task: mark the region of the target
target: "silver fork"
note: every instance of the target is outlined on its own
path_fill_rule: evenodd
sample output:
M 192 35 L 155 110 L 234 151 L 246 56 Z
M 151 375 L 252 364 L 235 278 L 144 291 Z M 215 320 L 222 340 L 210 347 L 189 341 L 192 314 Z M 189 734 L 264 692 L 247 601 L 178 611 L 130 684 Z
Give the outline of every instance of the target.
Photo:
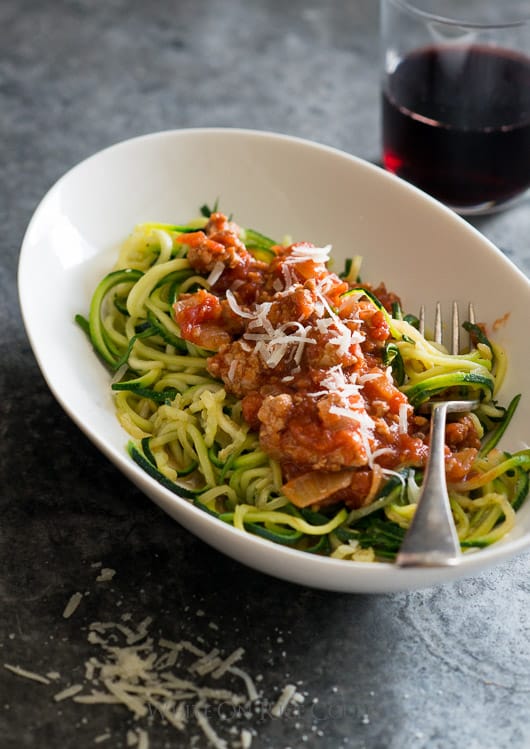
M 450 506 L 446 482 L 444 453 L 446 417 L 448 413 L 471 411 L 478 405 L 478 401 L 470 400 L 444 400 L 435 402 L 431 405 L 430 450 L 419 498 L 413 519 L 396 558 L 396 564 L 401 567 L 412 566 L 419 567 L 452 566 L 457 565 L 461 558 L 461 550 Z M 454 302 L 452 309 L 451 338 L 450 350 L 454 355 L 460 351 L 460 328 L 458 304 Z M 436 304 L 434 339 L 438 344 L 442 342 L 442 323 L 441 304 Z M 425 323 L 425 314 L 423 306 L 420 312 L 420 332 L 424 335 Z M 469 322 L 474 322 L 474 310 L 470 303 L 468 314 Z

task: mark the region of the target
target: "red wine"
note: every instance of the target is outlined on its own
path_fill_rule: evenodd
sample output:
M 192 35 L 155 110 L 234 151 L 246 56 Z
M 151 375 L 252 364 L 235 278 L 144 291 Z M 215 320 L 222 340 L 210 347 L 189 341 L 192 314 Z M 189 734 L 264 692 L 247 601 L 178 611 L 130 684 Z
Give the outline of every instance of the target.
M 428 47 L 414 52 L 400 62 L 394 72 L 388 76 L 383 94 L 383 154 L 385 167 L 449 205 L 463 209 L 490 203 L 499 204 L 510 200 L 530 186 L 530 58 L 503 50 L 476 45 L 469 47 Z

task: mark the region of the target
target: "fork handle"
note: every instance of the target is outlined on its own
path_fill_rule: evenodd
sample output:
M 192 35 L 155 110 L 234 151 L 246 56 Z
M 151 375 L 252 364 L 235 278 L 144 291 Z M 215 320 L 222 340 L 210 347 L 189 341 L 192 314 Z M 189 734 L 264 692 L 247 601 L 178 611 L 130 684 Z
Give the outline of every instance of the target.
M 397 566 L 407 566 L 426 567 L 455 565 L 460 561 L 461 550 L 452 515 L 446 486 L 445 463 L 445 434 L 446 416 L 449 405 L 446 401 L 433 406 L 430 431 L 430 453 L 418 502 L 413 519 L 396 559 Z

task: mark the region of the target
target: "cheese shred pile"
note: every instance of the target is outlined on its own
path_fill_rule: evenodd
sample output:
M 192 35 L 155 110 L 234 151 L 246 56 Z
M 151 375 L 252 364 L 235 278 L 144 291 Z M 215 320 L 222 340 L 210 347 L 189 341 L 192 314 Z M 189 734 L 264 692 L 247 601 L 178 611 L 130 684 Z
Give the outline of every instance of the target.
M 256 687 L 255 680 L 239 665 L 245 652 L 240 646 L 226 656 L 216 647 L 208 651 L 187 640 L 175 642 L 149 634 L 152 617 L 147 617 L 135 627 L 130 626 L 128 614 L 119 622 L 94 622 L 89 625 L 88 642 L 99 650 L 85 662 L 85 670 L 83 682 L 70 684 L 53 695 L 56 703 L 68 699 L 85 705 L 110 704 L 123 706 L 131 713 L 135 721 L 144 721 L 151 727 L 158 717 L 165 724 L 182 733 L 198 729 L 207 743 L 199 744 L 217 749 L 250 749 L 255 730 L 247 724 L 257 714 L 263 715 L 266 705 Z M 273 717 L 282 718 L 289 703 L 298 704 L 305 700 L 293 684 L 286 686 L 268 712 Z M 149 734 L 144 727 L 137 725 L 127 732 L 127 746 L 150 749 Z M 5 668 L 16 675 L 44 684 L 52 684 L 49 679 L 17 666 L 4 664 Z M 110 735 L 102 734 L 94 740 L 102 744 Z M 219 731 L 218 724 L 223 727 L 224 737 Z

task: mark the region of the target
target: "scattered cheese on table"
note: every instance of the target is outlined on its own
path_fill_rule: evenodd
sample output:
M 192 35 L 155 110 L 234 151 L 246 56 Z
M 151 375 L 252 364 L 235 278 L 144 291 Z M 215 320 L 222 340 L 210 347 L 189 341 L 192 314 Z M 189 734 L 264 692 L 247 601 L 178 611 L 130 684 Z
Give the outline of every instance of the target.
M 63 618 L 67 619 L 71 617 L 78 607 L 83 597 L 83 593 L 77 592 L 72 595 L 67 603 L 65 608 L 63 612 Z
M 99 574 L 96 579 L 97 582 L 106 582 L 112 580 L 116 573 L 115 569 L 107 568 L 102 568 Z
M 4 668 L 19 676 L 38 682 L 45 684 L 49 684 L 51 683 L 49 679 L 45 677 L 33 672 L 11 664 L 4 663 Z
M 57 703 L 70 699 L 76 703 L 88 705 L 104 704 L 121 706 L 130 712 L 135 721 L 144 719 L 150 726 L 157 714 L 163 723 L 182 733 L 193 728 L 198 729 L 204 741 L 200 746 L 208 746 L 214 749 L 250 749 L 255 731 L 247 723 L 256 715 L 284 718 L 289 704 L 298 705 L 305 700 L 293 683 L 286 684 L 273 704 L 257 691 L 256 684 L 264 679 L 260 674 L 255 679 L 240 665 L 245 655 L 244 647 L 238 647 L 226 655 L 219 647 L 207 648 L 202 637 L 197 637 L 198 644 L 186 640 L 174 641 L 151 634 L 152 617 L 147 617 L 135 625 L 130 614 L 123 614 L 120 621 L 96 621 L 89 624 L 87 640 L 98 651 L 84 662 L 84 678 L 57 691 L 52 698 Z M 15 675 L 48 685 L 61 676 L 56 670 L 43 675 L 5 662 L 4 667 Z M 126 733 L 126 745 L 135 749 L 150 749 L 149 733 L 138 725 Z M 84 594 L 78 592 L 71 596 L 63 612 L 63 618 L 68 619 L 80 604 Z M 106 730 L 94 738 L 94 744 L 117 740 Z M 99 576 L 111 580 L 112 575 L 104 568 Z M 200 609 L 195 615 L 205 616 Z
M 275 717 L 281 717 L 285 711 L 290 702 L 292 701 L 296 694 L 296 686 L 292 684 L 287 684 L 284 688 L 277 701 L 271 710 L 271 714 Z
M 83 690 L 83 686 L 79 684 L 75 684 L 66 688 L 58 693 L 54 695 L 54 700 L 58 702 L 72 697 Z

